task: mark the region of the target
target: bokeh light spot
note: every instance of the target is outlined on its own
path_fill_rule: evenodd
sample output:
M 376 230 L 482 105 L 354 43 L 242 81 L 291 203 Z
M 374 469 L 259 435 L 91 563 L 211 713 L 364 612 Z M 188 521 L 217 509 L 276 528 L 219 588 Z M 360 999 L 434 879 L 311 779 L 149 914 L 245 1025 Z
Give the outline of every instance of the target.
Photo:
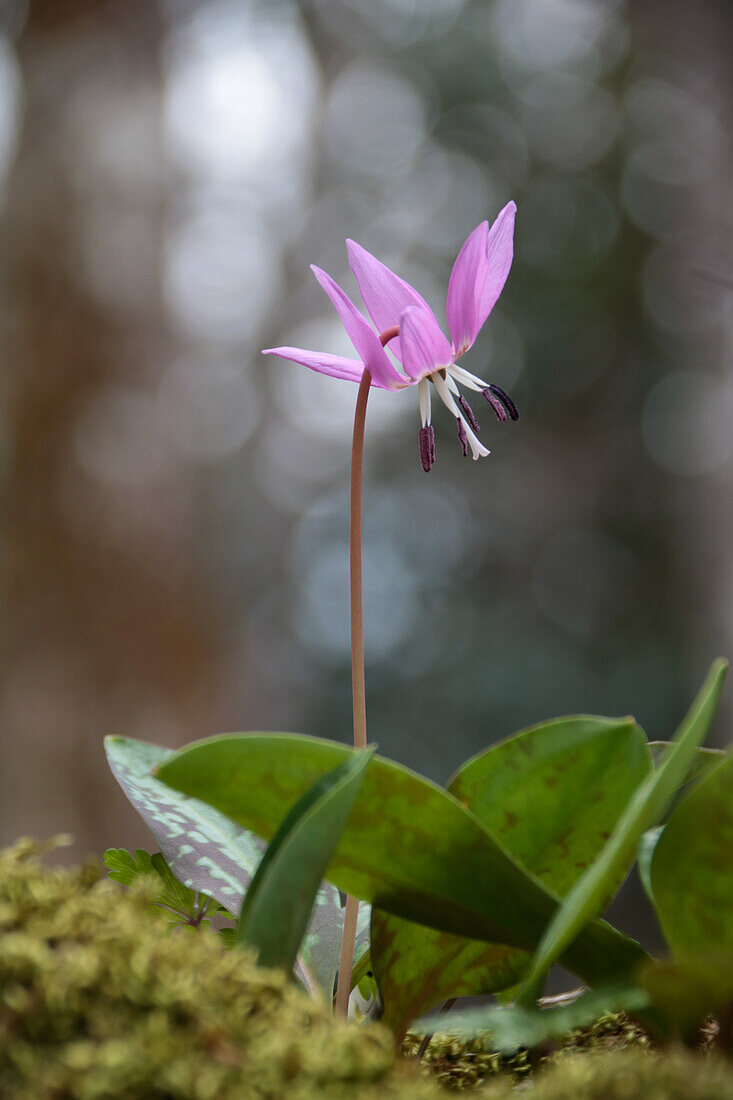
M 556 623 L 574 634 L 589 637 L 609 628 L 626 612 L 632 599 L 636 578 L 636 566 L 633 558 L 625 548 L 600 531 L 579 528 L 563 531 L 555 536 L 543 550 L 534 568 L 533 585 L 536 598 L 544 613 Z
M 644 405 L 642 417 L 642 432 L 647 449 L 657 464 L 669 472 L 682 475 L 702 475 L 720 468 L 733 456 L 733 387 L 701 372 L 679 371 L 666 376 L 653 388 Z

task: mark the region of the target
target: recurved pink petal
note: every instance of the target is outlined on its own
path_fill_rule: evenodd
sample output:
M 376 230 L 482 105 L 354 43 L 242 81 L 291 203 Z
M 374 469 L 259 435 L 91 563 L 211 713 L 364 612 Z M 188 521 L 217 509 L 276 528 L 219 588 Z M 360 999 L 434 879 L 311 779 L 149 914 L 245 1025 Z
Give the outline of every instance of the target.
M 374 330 L 348 296 L 329 274 L 312 264 L 312 271 L 334 306 L 362 362 L 369 370 L 373 380 L 385 388 L 395 389 L 403 387 L 407 381 L 395 368 L 391 362 Z
M 400 319 L 400 336 L 404 367 L 408 374 L 416 381 L 452 363 L 453 357 L 451 346 L 439 326 L 432 311 L 411 307 L 403 312 Z
M 359 360 L 293 347 L 286 346 L 262 350 L 264 355 L 276 355 L 300 364 L 325 375 L 358 383 L 361 379 L 364 369 L 364 364 Z M 387 388 L 375 378 L 373 383 L 380 388 Z
M 516 209 L 516 204 L 512 201 L 503 208 L 492 225 L 488 235 L 487 252 L 488 265 L 486 278 L 480 293 L 478 305 L 478 322 L 477 333 L 485 322 L 499 297 L 508 276 L 513 257 L 513 240 Z
M 380 333 L 399 323 L 399 319 L 406 308 L 414 306 L 430 311 L 430 307 L 416 290 L 393 272 L 360 245 L 349 238 L 346 242 L 350 265 L 367 309 L 376 327 Z M 399 354 L 399 348 L 395 347 L 395 354 Z
M 481 326 L 479 319 L 479 305 L 488 270 L 487 244 L 489 234 L 488 221 L 483 221 L 473 230 L 464 243 L 456 259 L 449 279 L 446 304 L 446 315 L 456 357 L 460 355 L 473 344 Z

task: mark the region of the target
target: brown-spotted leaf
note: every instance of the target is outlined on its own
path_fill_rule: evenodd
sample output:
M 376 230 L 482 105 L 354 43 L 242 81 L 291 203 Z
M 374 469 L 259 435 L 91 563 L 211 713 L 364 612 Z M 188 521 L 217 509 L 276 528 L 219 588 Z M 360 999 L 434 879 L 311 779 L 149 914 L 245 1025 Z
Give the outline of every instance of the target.
M 396 763 L 375 755 L 367 768 L 363 784 L 326 875 L 337 887 L 394 914 L 454 934 L 530 948 L 537 942 L 558 906 L 557 896 L 517 863 L 505 847 L 450 793 Z M 201 799 L 263 837 L 271 837 L 294 802 L 325 773 L 352 755 L 354 750 L 342 744 L 299 735 L 253 733 L 214 738 L 192 745 L 164 761 L 157 769 L 157 778 L 184 794 Z M 602 922 L 591 922 L 567 949 L 562 962 L 587 982 L 599 981 L 616 972 L 629 972 L 644 956 L 642 948 Z
M 472 811 L 521 863 L 555 893 L 565 894 L 601 850 L 634 790 L 651 771 L 651 760 L 644 734 L 633 720 L 575 716 L 558 719 L 524 730 L 469 760 L 452 779 L 447 789 Z M 399 1035 L 413 1019 L 449 997 L 496 992 L 515 983 L 528 964 L 528 954 L 501 944 L 488 944 L 434 931 L 375 910 L 372 917 L 372 959 L 385 1007 L 385 1019 Z

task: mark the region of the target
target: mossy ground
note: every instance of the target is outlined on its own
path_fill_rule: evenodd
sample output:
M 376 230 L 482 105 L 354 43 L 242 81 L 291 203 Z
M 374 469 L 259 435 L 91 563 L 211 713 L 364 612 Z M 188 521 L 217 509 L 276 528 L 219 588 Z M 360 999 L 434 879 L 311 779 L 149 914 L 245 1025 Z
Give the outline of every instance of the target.
M 492 1053 L 480 1039 L 466 1043 L 446 1035 L 436 1034 L 426 1050 L 423 1060 L 425 1068 L 445 1090 L 457 1091 L 470 1090 L 483 1100 L 517 1100 L 526 1096 L 536 1100 L 733 1100 L 733 1064 L 710 1052 L 710 1044 L 703 1043 L 704 1051 L 694 1052 L 683 1049 L 654 1049 L 648 1035 L 624 1013 L 603 1016 L 590 1027 L 572 1032 L 562 1042 L 552 1044 L 543 1051 L 521 1052 L 511 1056 Z M 409 1034 L 402 1051 L 413 1058 L 419 1046 L 419 1038 Z
M 654 1050 L 645 1034 L 625 1015 L 605 1016 L 588 1029 L 572 1033 L 561 1045 L 542 1053 L 521 1052 L 509 1057 L 487 1051 L 481 1042 L 463 1043 L 447 1036 L 435 1036 L 424 1056 L 425 1072 L 433 1075 L 445 1090 L 457 1091 L 470 1090 L 483 1100 L 520 1100 L 523 1096 L 536 1100 L 733 1100 L 733 1065 L 718 1056 L 681 1049 Z M 414 1037 L 408 1037 L 403 1049 L 406 1055 L 414 1056 L 418 1043 Z
M 481 1100 L 522 1100 L 525 1096 L 537 1100 L 733 1100 L 733 1071 L 731 1064 L 716 1056 L 680 1050 L 653 1052 L 638 1047 L 624 1050 L 566 1051 L 541 1067 L 533 1078 L 531 1087 L 526 1090 L 524 1086 L 512 1087 L 506 1078 L 497 1079 L 480 1090 Z
M 32 843 L 0 855 L 0 1097 L 4 1100 L 284 1100 L 405 1098 L 427 1100 L 436 1096 L 437 1086 L 395 1061 L 394 1043 L 388 1030 L 334 1022 L 326 1005 L 307 996 L 280 972 L 260 969 L 245 952 L 225 949 L 215 934 L 183 929 L 171 930 L 141 891 L 125 891 L 101 878 L 99 867 L 49 871 L 38 864 Z
M 733 1100 L 733 1073 L 729 1064 L 701 1054 L 650 1051 L 647 1039 L 625 1016 L 606 1017 L 540 1058 L 521 1054 L 507 1060 L 480 1047 L 436 1036 L 420 1069 L 414 1058 L 396 1059 L 391 1034 L 379 1025 L 364 1028 L 334 1021 L 326 1005 L 307 996 L 279 972 L 258 968 L 245 952 L 225 949 L 217 935 L 185 928 L 171 929 L 151 907 L 145 890 L 124 891 L 102 878 L 99 867 L 49 871 L 38 864 L 38 846 L 28 843 L 0 855 L 0 1099 L 5 1100 L 368 1100 L 438 1100 L 449 1089 L 475 1088 L 483 1100 L 516 1100 L 528 1094 L 535 1100 Z M 412 1055 L 418 1043 L 410 1042 L 405 1052 Z
M 602 1017 L 590 1027 L 572 1032 L 566 1039 L 541 1052 L 522 1051 L 508 1057 L 489 1051 L 482 1040 L 464 1041 L 438 1033 L 433 1037 L 424 1054 L 422 1061 L 442 1086 L 454 1090 L 471 1089 L 499 1077 L 516 1084 L 526 1079 L 545 1063 L 558 1057 L 561 1053 L 587 1051 L 616 1051 L 649 1048 L 649 1037 L 628 1017 L 621 1013 Z M 402 1049 L 407 1058 L 414 1056 L 419 1049 L 420 1037 L 408 1034 Z

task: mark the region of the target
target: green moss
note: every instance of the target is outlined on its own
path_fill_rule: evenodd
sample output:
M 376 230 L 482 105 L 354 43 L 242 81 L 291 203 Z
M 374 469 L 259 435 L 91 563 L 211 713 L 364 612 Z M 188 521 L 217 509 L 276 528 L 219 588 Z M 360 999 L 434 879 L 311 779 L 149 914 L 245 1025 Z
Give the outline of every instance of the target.
M 534 1100 L 733 1100 L 733 1064 L 717 1056 L 680 1049 L 654 1051 L 646 1034 L 624 1014 L 603 1016 L 589 1028 L 574 1032 L 559 1046 L 545 1052 L 520 1052 L 512 1056 L 503 1056 L 486 1050 L 481 1040 L 465 1043 L 445 1035 L 435 1035 L 424 1057 L 425 1068 L 445 1087 L 452 1090 L 473 1090 L 481 1100 L 517 1100 L 528 1095 Z M 403 1048 L 406 1055 L 413 1055 L 417 1048 L 416 1038 L 409 1036 Z
M 516 1100 L 528 1094 L 535 1100 L 733 1100 L 733 1076 L 729 1064 L 698 1054 L 648 1052 L 645 1037 L 624 1017 L 606 1017 L 549 1055 L 539 1069 L 525 1052 L 508 1059 L 444 1037 L 433 1040 L 421 1072 L 412 1064 L 396 1064 L 391 1035 L 379 1025 L 366 1028 L 334 1022 L 326 1005 L 310 998 L 278 972 L 258 968 L 246 952 L 224 949 L 217 935 L 185 928 L 171 929 L 152 907 L 146 888 L 121 891 L 91 865 L 73 871 L 44 869 L 37 860 L 39 846 L 27 843 L 0 855 L 0 1097 L 4 1100 L 349 1100 L 437 1100 L 443 1094 L 434 1079 L 452 1088 L 473 1089 L 485 1100 Z
M 455 1090 L 472 1089 L 491 1078 L 503 1074 L 515 1080 L 522 1078 L 533 1070 L 528 1053 L 523 1052 L 510 1059 L 487 1050 L 481 1039 L 461 1040 L 447 1035 L 435 1034 L 422 1058 L 422 1065 L 444 1088 Z M 416 1057 L 420 1044 L 421 1038 L 409 1033 L 401 1046 L 406 1059 Z
M 524 1079 L 559 1050 L 618 1050 L 630 1047 L 648 1047 L 648 1035 L 623 1013 L 603 1016 L 590 1027 L 572 1032 L 559 1044 L 553 1044 L 545 1053 L 521 1051 L 511 1056 L 491 1052 L 482 1038 L 471 1041 L 462 1041 L 448 1035 L 435 1034 L 424 1055 L 424 1062 L 442 1086 L 455 1090 L 472 1088 L 499 1075 L 507 1077 L 516 1083 Z M 403 1046 L 403 1053 L 408 1057 L 414 1055 L 419 1047 L 420 1037 L 409 1034 Z
M 638 1049 L 629 1049 L 624 1051 L 579 1053 L 569 1051 L 557 1056 L 536 1074 L 530 1094 L 533 1100 L 733 1100 L 733 1069 L 729 1063 L 713 1056 L 696 1054 L 680 1050 L 655 1053 Z M 486 1086 L 480 1092 L 481 1100 L 518 1100 L 524 1093 L 515 1089 L 505 1079 Z
M 256 968 L 251 955 L 224 949 L 216 935 L 183 929 L 172 931 L 151 909 L 144 889 L 124 891 L 102 878 L 97 866 L 50 871 L 38 864 L 38 846 L 27 843 L 0 855 L 0 1096 L 5 1100 L 259 1100 L 265 1098 L 371 1100 L 394 1097 L 426 1100 L 437 1095 L 433 1084 L 396 1065 L 392 1039 L 386 1029 L 334 1022 L 327 1007 L 299 990 L 280 972 Z

